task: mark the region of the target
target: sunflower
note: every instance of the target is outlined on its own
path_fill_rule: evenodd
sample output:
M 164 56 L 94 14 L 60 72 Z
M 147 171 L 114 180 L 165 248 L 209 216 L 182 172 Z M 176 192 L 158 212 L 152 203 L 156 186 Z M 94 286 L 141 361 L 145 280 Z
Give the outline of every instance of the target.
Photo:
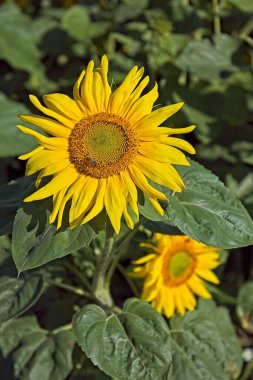
M 156 245 L 144 243 L 140 245 L 150 249 L 154 252 L 132 262 L 137 265 L 130 274 L 132 276 L 145 278 L 141 298 L 151 303 L 159 312 L 163 313 L 169 318 L 173 316 L 177 310 L 183 316 L 187 310 L 194 310 L 196 306 L 196 300 L 194 293 L 201 297 L 209 299 L 211 295 L 206 288 L 203 279 L 218 285 L 219 280 L 212 270 L 217 267 L 220 263 L 218 259 L 220 254 L 218 248 L 209 247 L 186 236 L 177 236 L 163 235 L 158 233 L 154 235 Z
M 34 137 L 40 145 L 32 151 L 19 157 L 22 161 L 27 159 L 26 176 L 39 172 L 35 185 L 39 186 L 43 177 L 51 176 L 51 180 L 23 201 L 30 202 L 53 196 L 53 208 L 50 218 L 50 223 L 57 221 L 57 228 L 61 228 L 64 210 L 69 200 L 71 203 L 68 216 L 70 228 L 90 221 L 105 209 L 116 232 L 120 230 L 122 214 L 131 229 L 134 225 L 130 210 L 134 212 L 138 221 L 138 188 L 146 194 L 156 211 L 162 215 L 163 211 L 158 201 L 166 199 L 166 195 L 149 184 L 149 179 L 174 191 L 179 192 L 185 187 L 181 178 L 172 164 L 190 165 L 185 156 L 179 149 L 194 154 L 194 148 L 187 142 L 170 135 L 191 132 L 195 126 L 174 129 L 167 127 L 157 127 L 180 109 L 184 103 L 179 103 L 159 108 L 152 112 L 153 105 L 158 97 L 157 83 L 146 95 L 140 96 L 150 80 L 148 76 L 143 77 L 144 69 L 136 66 L 129 72 L 120 86 L 113 92 L 108 82 L 108 58 L 103 55 L 100 68 L 94 68 L 94 62 L 90 61 L 86 70 L 82 72 L 74 86 L 73 99 L 64 94 L 56 93 L 43 96 L 44 104 L 43 106 L 35 96 L 29 96 L 33 105 L 47 116 L 33 115 L 20 115 L 22 120 L 38 127 L 51 136 L 46 136 L 32 129 L 22 126 L 18 126 L 21 131 Z

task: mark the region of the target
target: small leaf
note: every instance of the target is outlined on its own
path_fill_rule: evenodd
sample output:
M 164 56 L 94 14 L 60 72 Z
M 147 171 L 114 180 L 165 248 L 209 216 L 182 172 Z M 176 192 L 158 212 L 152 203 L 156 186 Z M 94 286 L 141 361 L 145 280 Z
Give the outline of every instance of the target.
M 95 238 L 96 234 L 92 227 L 88 224 L 81 225 L 71 229 L 67 228 L 56 231 L 56 226 L 48 223 L 49 212 L 52 208 L 51 199 L 45 201 L 33 202 L 28 204 L 24 204 L 18 211 L 14 222 L 12 240 L 12 253 L 15 264 L 19 273 L 25 270 L 38 267 L 52 260 L 63 257 L 89 244 Z
M 8 276 L 4 276 L 0 277 L 0 301 L 1 305 L 0 314 L 0 323 L 2 323 L 25 312 L 27 310 L 37 301 L 41 294 L 43 290 L 43 277 L 39 274 L 33 273 L 28 276 L 24 276 L 18 279 Z
M 190 159 L 191 166 L 186 168 L 177 168 L 184 181 L 186 189 L 180 193 L 176 193 L 171 196 L 167 210 L 168 215 L 171 223 L 175 224 L 183 233 L 196 240 L 204 243 L 208 245 L 225 249 L 247 246 L 253 244 L 253 222 L 243 205 L 224 185 L 215 175 L 201 165 Z
M 239 0 L 241 1 L 235 0 L 226 0 L 227 2 L 235 7 L 239 10 L 246 13 L 252 13 L 253 11 L 253 4 L 251 0 Z
M 237 315 L 244 330 L 250 333 L 253 333 L 253 282 L 246 282 L 241 288 L 238 295 L 236 309 Z
M 168 327 L 166 323 L 161 316 L 148 304 L 137 299 L 130 299 L 125 303 L 123 311 L 117 315 L 113 314 L 108 316 L 101 308 L 95 305 L 87 305 L 74 316 L 73 325 L 73 330 L 78 343 L 86 354 L 99 368 L 112 377 L 119 380 L 149 380 L 153 379 L 160 380 L 166 379 L 170 372 L 171 364 L 171 356 L 170 335 Z
M 4 157 L 15 156 L 26 152 L 33 149 L 36 145 L 36 144 L 31 137 L 26 136 L 22 133 L 19 130 L 16 126 L 20 121 L 17 114 L 25 114 L 29 112 L 25 105 L 19 103 L 9 99 L 2 93 L 0 91 L 0 117 L 1 121 L 0 132 L 0 157 Z
M 3 369 L 1 367 L 1 380 L 9 380 L 14 377 L 23 380 L 31 379 L 42 380 L 65 380 L 72 368 L 72 352 L 74 345 L 74 341 L 72 333 L 68 331 L 62 331 L 54 334 L 40 328 L 34 317 L 25 317 L 9 321 L 0 326 L 0 349 L 5 360 Z

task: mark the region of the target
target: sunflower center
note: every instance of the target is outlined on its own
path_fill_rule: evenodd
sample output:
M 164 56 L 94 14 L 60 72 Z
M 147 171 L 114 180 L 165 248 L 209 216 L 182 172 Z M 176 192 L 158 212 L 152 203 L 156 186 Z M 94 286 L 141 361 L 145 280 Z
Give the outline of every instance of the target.
M 178 278 L 183 276 L 192 266 L 193 260 L 191 256 L 188 252 L 184 251 L 179 251 L 172 255 L 172 256 L 169 263 L 169 273 L 172 278 Z
M 97 178 L 103 178 L 120 173 L 120 171 L 125 170 L 138 151 L 138 140 L 136 134 L 129 123 L 125 120 L 117 115 L 104 113 L 100 113 L 81 119 L 75 126 L 69 138 L 69 149 L 71 161 L 79 172 Z

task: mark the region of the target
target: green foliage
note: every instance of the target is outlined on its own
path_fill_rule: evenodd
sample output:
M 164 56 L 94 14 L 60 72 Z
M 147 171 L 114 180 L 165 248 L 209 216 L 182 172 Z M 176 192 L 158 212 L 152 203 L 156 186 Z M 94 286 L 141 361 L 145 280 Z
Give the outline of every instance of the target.
M 1 363 L 1 379 L 6 380 L 10 380 L 16 378 L 23 380 L 31 379 L 42 380 L 64 380 L 72 368 L 72 352 L 74 343 L 72 333 L 68 331 L 60 331 L 55 333 L 51 333 L 41 328 L 34 317 L 24 317 L 4 323 L 0 328 L 0 349 L 6 364 L 3 368 Z
M 114 378 L 122 380 L 145 380 L 143 379 L 152 380 L 155 376 L 156 380 L 169 379 L 171 364 L 170 332 L 162 317 L 148 304 L 136 299 L 129 299 L 125 304 L 122 312 L 117 315 L 115 314 L 107 315 L 106 312 L 96 305 L 90 305 L 86 306 L 74 316 L 73 325 L 73 330 L 78 343 L 89 358 L 106 373 Z
M 20 114 L 25 114 L 29 112 L 26 106 L 17 102 L 10 100 L 2 93 L 0 93 L 0 117 L 1 121 L 0 130 L 0 157 L 6 157 L 21 154 L 33 149 L 36 145 L 33 139 L 26 136 L 20 132 L 16 126 L 20 122 L 18 116 Z
M 185 234 L 197 240 L 212 246 L 226 249 L 249 245 L 253 244 L 253 222 L 245 209 L 241 203 L 219 180 L 216 176 L 199 164 L 191 161 L 191 168 L 180 168 L 179 171 L 184 181 L 186 188 L 182 193 L 174 193 L 171 197 L 167 211 L 171 221 Z
M 18 279 L 5 275 L 0 278 L 1 303 L 0 318 L 0 323 L 2 323 L 25 312 L 28 309 L 38 300 L 43 290 L 43 277 L 39 274 L 32 274 L 21 277 Z
M 243 329 L 250 333 L 253 333 L 253 282 L 248 282 L 243 285 L 240 290 L 238 295 L 237 302 L 236 311 L 242 327 L 243 327 Z
M 60 258 L 77 250 L 89 244 L 95 238 L 96 234 L 92 227 L 88 224 L 78 226 L 73 229 L 66 228 L 56 232 L 56 226 L 48 223 L 49 210 L 52 208 L 51 201 L 34 202 L 28 205 L 24 204 L 18 211 L 16 215 L 13 228 L 12 245 L 12 253 L 14 261 L 19 273 L 28 269 L 35 268 L 55 259 Z
M 184 317 L 175 317 L 170 322 L 172 330 L 176 330 L 173 336 L 173 368 L 172 379 L 182 379 L 189 380 L 193 379 L 220 380 L 237 379 L 240 374 L 242 367 L 241 349 L 237 339 L 233 325 L 226 309 L 222 308 L 217 308 L 212 301 L 206 301 L 201 303 L 199 309 L 193 313 L 189 313 Z

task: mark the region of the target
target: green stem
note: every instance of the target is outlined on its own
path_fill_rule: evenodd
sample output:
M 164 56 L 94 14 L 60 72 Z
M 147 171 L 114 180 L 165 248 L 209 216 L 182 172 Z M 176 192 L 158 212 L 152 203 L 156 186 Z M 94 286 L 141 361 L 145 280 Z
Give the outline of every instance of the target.
M 53 330 L 52 331 L 53 335 L 54 334 L 58 333 L 62 331 L 67 331 L 72 330 L 72 323 L 71 323 L 64 325 L 57 328 Z
M 68 284 L 56 282 L 57 281 L 47 281 L 49 285 L 52 285 L 57 287 L 71 292 L 77 295 L 82 296 L 88 299 L 95 301 L 95 297 L 90 293 L 80 288 L 76 287 L 73 286 Z
M 105 245 L 104 249 L 97 266 L 95 270 L 95 274 L 93 279 L 92 288 L 93 292 L 98 299 L 104 304 L 111 307 L 113 303 L 112 300 L 109 289 L 105 287 L 105 277 L 112 258 L 114 241 L 115 237 L 114 231 L 111 225 L 108 223 L 106 226 L 106 232 Z
M 144 217 L 143 216 L 135 226 L 133 230 L 124 237 L 123 238 L 119 244 L 119 245 L 115 247 L 113 251 L 114 257 L 112 262 L 109 268 L 106 278 L 106 286 L 108 287 L 110 283 L 115 270 L 121 258 L 124 253 L 124 246 L 129 243 L 134 236 L 135 236 L 138 231 L 140 225 L 145 223 L 144 222 L 148 220 Z
M 88 280 L 82 273 L 82 272 L 77 269 L 74 265 L 69 262 L 65 262 L 65 266 L 74 274 L 76 275 L 89 291 L 92 291 L 92 289 L 91 285 Z
M 220 13 L 219 0 L 212 0 L 213 7 L 214 21 L 213 19 L 214 25 L 214 32 L 216 35 L 220 35 L 221 34 L 221 30 Z
M 214 295 L 222 302 L 226 304 L 235 305 L 237 301 L 236 298 L 235 298 L 224 292 L 220 289 L 216 287 L 211 284 L 208 284 L 207 287 L 208 290 Z
M 251 378 L 250 376 L 252 375 L 253 371 L 253 359 L 251 359 L 247 364 L 245 367 L 243 372 L 240 378 L 238 379 L 241 380 L 247 380 Z

